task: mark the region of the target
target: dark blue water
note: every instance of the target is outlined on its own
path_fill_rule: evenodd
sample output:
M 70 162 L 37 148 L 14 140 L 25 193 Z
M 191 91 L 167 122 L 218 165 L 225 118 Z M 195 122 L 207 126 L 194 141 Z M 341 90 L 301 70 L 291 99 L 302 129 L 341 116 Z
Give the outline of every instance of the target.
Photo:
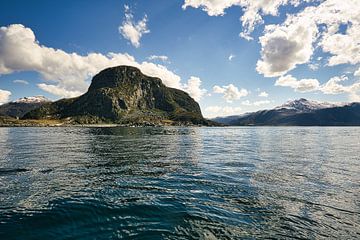
M 0 128 L 0 239 L 218 239 L 285 239 L 289 238 L 306 239 L 360 239 L 360 128 L 241 127 L 237 128 L 170 128 Z

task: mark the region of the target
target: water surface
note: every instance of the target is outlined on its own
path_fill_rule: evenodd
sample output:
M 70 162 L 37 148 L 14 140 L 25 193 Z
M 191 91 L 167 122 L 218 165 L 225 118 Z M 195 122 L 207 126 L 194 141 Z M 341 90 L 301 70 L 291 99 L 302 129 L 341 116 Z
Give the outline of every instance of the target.
M 360 239 L 360 128 L 344 127 L 263 127 L 207 128 L 150 128 L 0 128 L 0 239 L 212 239 L 284 239 L 288 238 L 307 239 L 335 238 L 340 239 Z

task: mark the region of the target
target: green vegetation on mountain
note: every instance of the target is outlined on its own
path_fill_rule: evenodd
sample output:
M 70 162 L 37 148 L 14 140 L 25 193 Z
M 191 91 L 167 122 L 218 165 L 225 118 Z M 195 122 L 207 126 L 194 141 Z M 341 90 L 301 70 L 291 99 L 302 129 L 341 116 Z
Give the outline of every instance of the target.
M 102 71 L 94 77 L 90 86 L 87 92 L 79 97 L 68 99 L 64 99 L 51 103 L 46 103 L 41 107 L 27 113 L 22 119 L 55 119 L 62 120 L 72 124 L 101 124 L 108 123 L 141 125 L 146 124 L 193 125 L 212 125 L 213 123 L 203 118 L 200 108 L 198 103 L 185 92 L 177 89 L 166 87 L 159 78 L 151 77 L 142 74 L 140 70 L 134 67 L 126 66 L 119 66 L 106 69 Z

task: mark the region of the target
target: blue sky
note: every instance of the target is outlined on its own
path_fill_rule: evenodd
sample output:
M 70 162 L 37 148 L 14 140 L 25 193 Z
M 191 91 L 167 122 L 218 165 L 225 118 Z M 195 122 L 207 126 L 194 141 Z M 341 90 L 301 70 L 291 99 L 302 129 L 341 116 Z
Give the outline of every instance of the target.
M 161 77 L 166 85 L 188 91 L 200 104 L 205 116 L 231 115 L 276 106 L 288 100 L 304 97 L 315 100 L 336 102 L 360 100 L 359 66 L 360 62 L 360 26 L 358 14 L 360 9 L 355 0 L 333 0 L 283 1 L 278 0 L 247 3 L 243 0 L 142 0 L 126 1 L 116 0 L 98 1 L 92 0 L 66 1 L 24 1 L 2 1 L 0 11 L 0 103 L 26 96 L 43 95 L 54 100 L 78 95 L 86 91 L 92 76 L 105 67 L 122 64 L 135 65 L 147 74 Z

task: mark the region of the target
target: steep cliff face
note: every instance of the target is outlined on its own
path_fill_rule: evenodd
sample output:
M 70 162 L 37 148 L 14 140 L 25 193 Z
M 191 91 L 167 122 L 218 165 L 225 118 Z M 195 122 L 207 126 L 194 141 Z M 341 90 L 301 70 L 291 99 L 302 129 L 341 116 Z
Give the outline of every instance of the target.
M 98 123 L 102 122 L 121 123 L 136 123 L 147 122 L 156 123 L 164 121 L 169 121 L 175 123 L 209 124 L 203 117 L 199 105 L 186 93 L 180 90 L 166 87 L 159 78 L 150 77 L 142 74 L 140 70 L 134 67 L 126 66 L 119 66 L 117 67 L 109 68 L 102 71 L 94 77 L 88 91 L 80 97 L 69 99 L 63 99 L 56 102 L 47 104 L 40 108 L 30 112 L 23 117 L 27 119 L 70 119 L 78 123 Z

